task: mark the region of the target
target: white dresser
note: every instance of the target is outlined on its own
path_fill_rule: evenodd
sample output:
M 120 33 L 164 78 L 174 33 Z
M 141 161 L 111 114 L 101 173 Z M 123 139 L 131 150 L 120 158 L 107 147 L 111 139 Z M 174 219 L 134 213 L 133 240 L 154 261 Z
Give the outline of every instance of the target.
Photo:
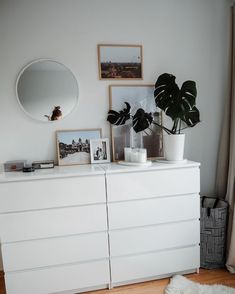
M 121 168 L 117 165 L 112 165 L 106 168 L 106 174 L 109 229 L 110 249 L 110 260 L 111 268 L 112 286 L 162 277 L 179 272 L 196 272 L 200 265 L 200 250 L 199 246 L 200 238 L 200 201 L 199 197 L 200 179 L 199 164 L 190 162 L 187 164 L 181 165 L 153 164 L 152 167 L 143 170 L 132 168 Z
M 89 165 L 77 167 L 58 167 L 52 170 L 44 170 L 29 174 L 17 173 L 9 173 L 0 177 L 0 232 L 7 293 L 12 294 L 42 294 L 58 292 L 69 290 L 73 293 L 78 289 L 82 290 L 108 287 L 110 280 L 107 223 L 105 181 L 104 171 L 100 168 Z
M 179 273 L 196 271 L 200 263 L 199 245 L 200 231 L 199 221 L 200 209 L 199 198 L 200 176 L 198 163 L 190 162 L 179 165 L 155 163 L 149 168 L 127 167 L 116 164 L 63 167 L 26 174 L 20 172 L 0 174 L 0 235 L 7 294 L 43 294 L 60 292 L 67 293 L 83 292 L 88 290 L 111 287 L 117 285 L 152 279 Z

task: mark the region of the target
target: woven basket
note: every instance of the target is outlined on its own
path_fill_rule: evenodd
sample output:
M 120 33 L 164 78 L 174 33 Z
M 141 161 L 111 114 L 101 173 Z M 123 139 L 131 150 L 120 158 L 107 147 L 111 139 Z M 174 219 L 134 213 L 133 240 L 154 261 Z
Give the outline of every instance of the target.
M 209 197 L 201 197 L 201 206 L 200 229 L 200 255 L 201 261 L 200 263 L 202 268 L 206 268 L 208 269 L 224 267 L 225 263 L 226 237 L 227 224 L 228 204 L 227 202 L 221 199 Z

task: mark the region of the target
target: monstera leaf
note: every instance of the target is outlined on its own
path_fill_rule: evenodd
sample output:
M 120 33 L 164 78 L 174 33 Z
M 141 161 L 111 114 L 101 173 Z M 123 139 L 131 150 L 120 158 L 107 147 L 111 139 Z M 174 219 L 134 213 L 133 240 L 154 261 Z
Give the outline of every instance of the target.
M 133 128 L 136 133 L 137 133 L 146 129 L 150 126 L 153 120 L 152 114 L 151 113 L 147 113 L 141 108 L 139 108 L 136 112 L 134 116 L 133 117 Z
M 166 112 L 168 110 L 169 106 L 173 106 L 174 102 L 174 97 L 178 95 L 179 91 L 179 89 L 176 83 L 175 82 L 175 76 L 166 73 L 161 75 L 160 75 L 155 84 L 155 89 L 154 94 L 155 102 L 156 106 Z
M 112 124 L 117 125 L 124 125 L 127 120 L 130 119 L 130 110 L 131 108 L 129 103 L 127 102 L 125 102 L 126 106 L 127 107 L 118 112 L 113 110 L 109 110 L 107 120 L 108 121 Z
M 199 110 L 195 107 L 197 92 L 196 87 L 196 83 L 193 81 L 185 81 L 180 90 L 178 86 L 175 82 L 175 76 L 166 73 L 161 75 L 160 75 L 156 82 L 155 87 L 154 95 L 155 101 L 156 106 L 163 110 L 174 122 L 174 133 L 176 130 L 176 124 L 181 120 L 189 127 L 195 126 L 200 120 Z
M 186 124 L 187 126 L 191 127 L 195 126 L 199 121 L 200 123 L 200 114 L 198 109 L 194 106 L 192 109 L 192 110 L 187 111 L 187 114 L 181 118 Z
M 180 97 L 182 112 L 180 116 L 181 120 L 183 120 L 187 125 L 187 126 L 191 127 L 195 126 L 199 121 L 200 123 L 200 117 L 199 110 L 195 107 L 196 101 L 197 92 L 196 87 L 196 83 L 193 81 L 187 81 L 183 83 L 183 84 L 180 91 Z

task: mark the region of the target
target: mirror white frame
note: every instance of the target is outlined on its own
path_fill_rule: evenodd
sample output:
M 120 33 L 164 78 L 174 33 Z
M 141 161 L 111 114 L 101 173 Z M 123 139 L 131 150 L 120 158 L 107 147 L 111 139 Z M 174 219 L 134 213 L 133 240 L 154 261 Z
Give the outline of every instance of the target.
M 75 110 L 78 105 L 79 91 L 79 87 L 78 82 L 75 76 L 71 70 L 66 66 L 62 63 L 52 59 L 42 58 L 41 59 L 37 59 L 25 65 L 19 73 L 16 81 L 15 88 L 16 97 L 21 109 L 24 110 L 22 111 L 28 115 L 26 116 L 28 116 L 37 121 L 44 122 L 54 122 L 61 118 L 64 118 L 70 114 Z M 75 101 L 73 105 L 74 106 L 71 106 L 70 110 L 65 113 L 66 114 L 61 117 L 56 118 L 58 119 L 51 119 L 53 114 L 58 110 L 55 109 L 59 106 L 60 110 L 61 105 L 54 105 L 54 110 L 52 107 L 49 112 L 50 113 L 45 113 L 41 120 L 40 118 L 34 115 L 25 109 L 24 105 L 22 103 L 22 98 L 19 97 L 19 84 L 23 74 L 29 67 L 35 64 L 42 62 L 49 62 L 54 63 L 67 70 L 67 71 L 70 75 L 74 83 L 74 88 L 76 92 L 74 95 L 74 99 Z M 61 111 L 59 110 L 58 111 L 61 113 Z

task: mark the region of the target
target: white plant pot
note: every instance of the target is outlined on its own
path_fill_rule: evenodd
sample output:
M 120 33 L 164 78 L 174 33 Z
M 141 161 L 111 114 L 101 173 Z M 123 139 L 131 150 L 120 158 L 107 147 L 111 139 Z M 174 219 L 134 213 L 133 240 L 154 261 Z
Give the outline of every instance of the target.
M 164 132 L 163 138 L 163 142 L 165 159 L 171 161 L 179 161 L 184 160 L 184 152 L 185 138 L 185 134 L 174 134 L 169 135 L 165 133 Z

